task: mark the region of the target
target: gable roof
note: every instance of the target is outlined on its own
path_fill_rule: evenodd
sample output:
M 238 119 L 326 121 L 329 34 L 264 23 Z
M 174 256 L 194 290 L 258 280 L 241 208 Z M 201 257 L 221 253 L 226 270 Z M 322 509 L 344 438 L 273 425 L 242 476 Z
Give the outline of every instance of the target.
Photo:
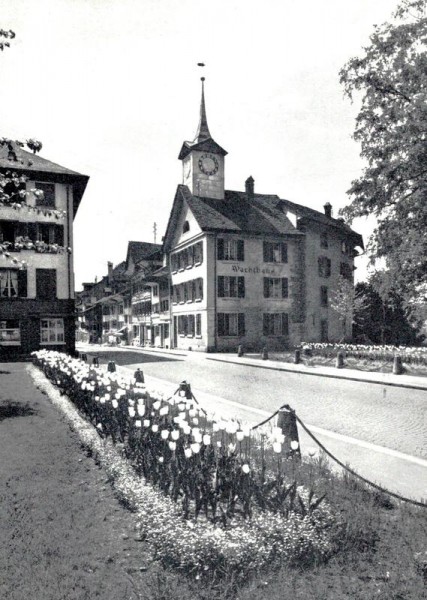
M 125 263 L 128 269 L 130 257 L 135 265 L 142 260 L 160 260 L 161 256 L 156 256 L 161 252 L 162 246 L 161 244 L 157 244 L 146 242 L 133 241 L 129 241 L 128 246 L 127 255 Z
M 360 235 L 352 231 L 349 226 L 338 220 L 326 217 L 319 212 L 280 198 L 276 195 L 257 194 L 249 195 L 245 192 L 239 192 L 226 190 L 224 200 L 200 197 L 192 195 L 188 187 L 184 185 L 179 185 L 176 194 L 166 231 L 164 245 L 166 250 L 170 248 L 173 232 L 178 220 L 179 214 L 184 203 L 188 205 L 202 231 L 238 232 L 259 235 L 286 235 L 303 236 L 304 234 L 293 225 L 286 214 L 288 210 L 296 214 L 298 218 L 307 218 L 340 229 L 348 236 L 352 236 L 355 244 L 363 247 L 363 241 Z
M 1 143 L 0 148 L 0 169 L 22 172 L 27 176 L 37 180 L 39 178 L 43 181 L 49 181 L 61 183 L 73 183 L 74 191 L 73 197 L 74 201 L 74 217 L 77 211 L 88 182 L 89 177 L 52 162 L 38 155 L 27 151 L 14 142 L 5 145 Z

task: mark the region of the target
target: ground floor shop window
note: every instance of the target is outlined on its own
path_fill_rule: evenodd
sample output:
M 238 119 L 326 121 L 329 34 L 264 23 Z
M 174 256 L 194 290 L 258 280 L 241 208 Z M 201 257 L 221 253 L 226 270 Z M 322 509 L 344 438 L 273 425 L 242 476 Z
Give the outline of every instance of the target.
M 289 328 L 288 313 L 263 313 L 263 335 L 268 336 L 280 336 L 289 334 Z
M 245 335 L 245 317 L 244 313 L 218 313 L 217 317 L 218 325 L 218 336 L 240 336 Z
M 19 345 L 21 344 L 19 320 L 0 320 L 0 345 Z
M 64 322 L 63 318 L 50 318 L 46 319 L 41 319 L 41 344 L 61 344 L 65 343 L 64 332 Z

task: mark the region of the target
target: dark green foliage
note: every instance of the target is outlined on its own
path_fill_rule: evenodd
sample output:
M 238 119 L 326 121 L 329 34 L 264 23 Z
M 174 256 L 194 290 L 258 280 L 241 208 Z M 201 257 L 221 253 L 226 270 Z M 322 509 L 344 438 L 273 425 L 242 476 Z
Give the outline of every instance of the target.
M 373 263 L 379 258 L 385 259 L 390 285 L 415 311 L 419 303 L 413 303 L 422 295 L 425 303 L 427 296 L 427 166 L 427 54 L 426 50 L 427 34 L 426 0 L 411 0 L 401 4 L 395 13 L 393 22 L 376 26 L 363 55 L 350 60 L 341 71 L 340 78 L 346 93 L 352 99 L 362 96 L 361 107 L 357 117 L 354 138 L 361 143 L 361 156 L 368 162 L 361 177 L 353 182 L 349 192 L 353 202 L 341 212 L 349 219 L 374 214 L 377 218 L 377 226 L 368 248 Z

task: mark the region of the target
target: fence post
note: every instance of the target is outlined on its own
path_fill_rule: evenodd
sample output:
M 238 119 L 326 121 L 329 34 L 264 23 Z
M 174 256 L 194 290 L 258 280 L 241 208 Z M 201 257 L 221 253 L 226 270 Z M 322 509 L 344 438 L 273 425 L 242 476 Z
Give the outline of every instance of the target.
M 344 366 L 344 354 L 342 351 L 338 351 L 336 359 L 336 368 L 343 368 Z
M 189 383 L 184 380 L 184 381 L 181 382 L 179 386 L 179 392 L 184 392 L 185 398 L 188 399 L 192 399 L 192 395 L 190 383 Z
M 243 352 L 242 345 L 239 345 L 238 348 L 237 353 L 238 357 L 242 357 L 243 356 Z
M 93 366 L 98 367 L 99 367 L 99 357 L 93 357 L 92 362 Z
M 301 350 L 297 348 L 296 350 L 295 348 L 295 353 L 294 362 L 295 364 L 299 364 L 301 359 Z
M 301 455 L 295 410 L 288 405 L 284 405 L 279 411 L 277 425 L 282 431 L 285 437 L 286 456 L 289 457 L 301 459 Z M 294 449 L 291 445 L 292 442 L 297 442 L 298 446 Z
M 115 372 L 116 370 L 116 365 L 114 361 L 109 361 L 107 367 L 108 372 Z
M 393 374 L 394 374 L 398 375 L 403 374 L 404 370 L 403 368 L 402 359 L 400 355 L 396 354 L 394 357 L 393 366 Z
M 134 374 L 134 377 L 136 381 L 136 383 L 145 383 L 144 375 L 140 368 L 137 368 L 137 369 Z
M 268 353 L 267 348 L 265 345 L 262 350 L 262 359 L 264 360 L 268 360 Z

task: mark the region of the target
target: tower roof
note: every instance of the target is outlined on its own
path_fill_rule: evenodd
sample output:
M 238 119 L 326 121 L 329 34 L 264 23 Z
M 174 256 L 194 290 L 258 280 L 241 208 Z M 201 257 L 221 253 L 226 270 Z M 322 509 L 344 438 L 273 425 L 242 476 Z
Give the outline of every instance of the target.
M 205 78 L 201 77 L 202 85 L 200 110 L 200 118 L 199 123 L 194 141 L 185 141 L 182 147 L 178 158 L 181 160 L 185 158 L 192 150 L 208 151 L 220 154 L 224 156 L 228 153 L 214 141 L 210 133 L 207 121 L 204 91 L 204 84 Z

